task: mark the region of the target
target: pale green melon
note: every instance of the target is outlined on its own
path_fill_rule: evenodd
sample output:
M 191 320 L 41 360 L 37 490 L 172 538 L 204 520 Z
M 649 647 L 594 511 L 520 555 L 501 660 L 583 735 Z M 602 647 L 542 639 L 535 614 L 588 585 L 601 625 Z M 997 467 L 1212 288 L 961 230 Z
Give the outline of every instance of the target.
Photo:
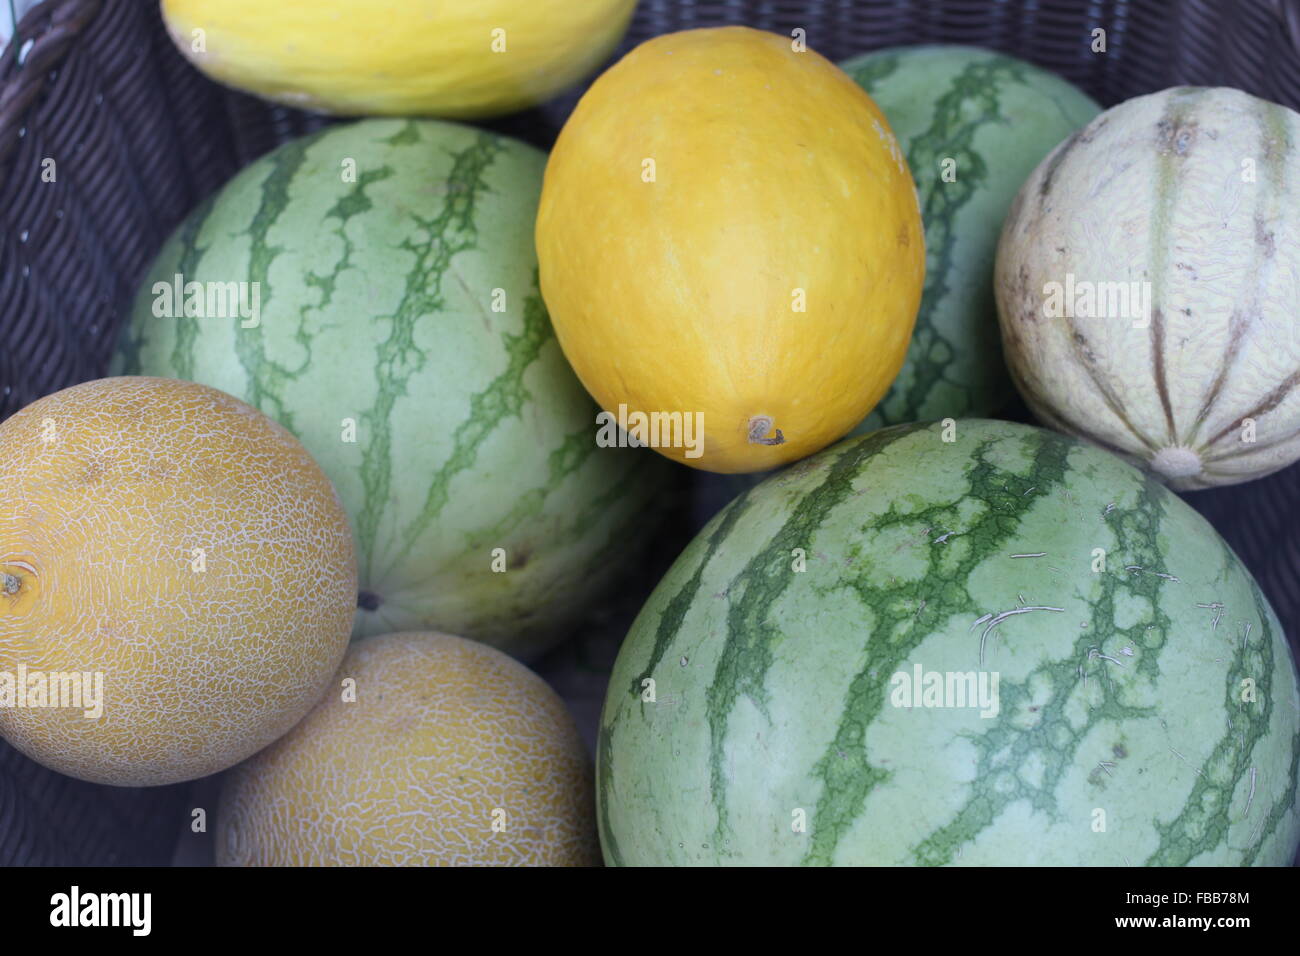
M 1300 119 L 1294 111 L 1232 89 L 1182 88 L 1134 98 L 1109 110 L 1055 149 L 1026 181 L 1006 222 L 997 259 L 997 297 L 1008 364 L 1027 403 L 1046 424 L 1090 439 L 1139 462 L 1178 490 L 1239 483 L 1278 470 L 1300 457 Z

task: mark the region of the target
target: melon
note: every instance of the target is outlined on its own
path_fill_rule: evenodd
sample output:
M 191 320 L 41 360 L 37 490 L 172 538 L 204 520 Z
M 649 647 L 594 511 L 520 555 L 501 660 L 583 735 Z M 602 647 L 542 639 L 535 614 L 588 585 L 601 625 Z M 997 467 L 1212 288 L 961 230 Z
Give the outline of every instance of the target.
M 525 666 L 483 644 L 437 633 L 397 633 L 355 641 L 339 669 L 334 688 L 292 732 L 227 775 L 221 795 L 217 831 L 218 865 L 320 866 L 325 865 L 593 865 L 599 863 L 589 757 L 561 698 Z
M 887 394 L 854 432 L 863 433 L 894 423 L 992 414 L 1000 409 L 1014 393 L 1002 357 L 993 290 L 993 266 L 1001 226 L 1016 192 L 1033 169 L 1062 140 L 1100 113 L 1100 106 L 1068 82 L 1017 58 L 974 47 L 938 45 L 890 48 L 846 60 L 840 65 L 881 107 L 906 156 L 918 191 L 925 226 L 926 274 L 914 332 L 903 366 Z
M 111 378 L 81 384 L 40 399 L 0 424 L 0 735 L 29 757 L 61 773 L 97 783 L 134 786 L 174 783 L 222 771 L 274 741 L 306 714 L 324 692 L 347 647 L 355 607 L 356 563 L 346 515 L 328 479 L 294 436 L 244 403 L 203 385 L 155 378 Z
M 899 370 L 911 335 L 925 267 L 921 219 L 911 175 L 888 121 L 870 98 L 842 71 L 797 41 L 741 26 L 668 33 L 645 42 L 596 80 L 562 129 L 548 163 L 536 228 L 541 287 L 563 349 L 581 380 L 605 411 L 628 424 L 628 433 L 673 460 L 705 470 L 729 473 L 761 471 L 804 457 L 848 433 L 877 402 Z
M 1107 111 L 1057 147 L 1024 183 L 1004 225 L 996 265 L 996 290 L 1002 333 L 1011 374 L 1030 408 L 1048 425 L 1088 438 L 1148 468 L 1177 490 L 1240 483 L 1280 469 L 1300 457 L 1300 325 L 1295 308 L 1300 292 L 1300 114 L 1236 90 L 1179 87 L 1129 100 Z
M 173 42 L 196 67 L 218 81 L 297 108 L 351 115 L 428 115 L 455 118 L 488 117 L 537 105 L 591 73 L 608 57 L 628 27 L 636 0 L 527 0 L 448 0 L 432 4 L 426 0 L 313 0 L 311 4 L 264 2 L 257 0 L 162 0 L 162 13 Z
M 563 636 L 635 554 L 666 467 L 649 451 L 601 446 L 595 408 L 563 358 L 539 293 L 531 233 L 545 160 L 542 153 L 517 141 L 455 124 L 377 119 L 339 127 L 289 143 L 248 167 L 177 229 L 145 277 L 112 368 L 125 372 L 191 379 L 223 389 L 259 408 L 299 437 L 334 481 L 351 519 L 360 555 L 357 635 L 441 628 L 532 658 Z
M 1246 569 L 1210 525 L 1168 489 L 1104 450 L 1045 429 L 1003 422 L 964 419 L 951 425 L 899 425 L 845 441 L 780 473 L 734 501 L 706 526 L 655 589 L 620 649 L 602 715 L 597 762 L 598 819 L 606 862 L 623 865 L 1285 865 L 1300 843 L 1300 692 L 1295 664 L 1278 619 Z

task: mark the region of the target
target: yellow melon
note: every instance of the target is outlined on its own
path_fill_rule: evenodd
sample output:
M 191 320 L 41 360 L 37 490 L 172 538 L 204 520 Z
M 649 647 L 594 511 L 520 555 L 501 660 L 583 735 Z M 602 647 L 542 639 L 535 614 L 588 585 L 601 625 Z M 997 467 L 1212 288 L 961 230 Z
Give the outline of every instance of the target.
M 400 632 L 355 641 L 338 672 L 334 690 L 289 734 L 230 773 L 224 784 L 218 817 L 217 858 L 219 865 L 593 865 L 599 863 L 590 764 L 575 725 L 558 695 L 526 667 L 487 645 L 433 632 Z
M 168 379 L 125 377 L 88 382 L 42 398 L 0 424 L 0 734 L 21 751 L 55 770 L 90 781 L 122 785 L 164 784 L 203 776 L 231 766 L 282 735 L 317 702 L 346 649 L 356 605 L 356 564 L 348 521 L 329 481 L 296 439 L 258 411 L 214 388 Z
M 635 0 L 369 0 L 313 0 L 309 3 L 259 0 L 162 0 L 162 11 L 174 43 L 195 65 L 216 80 L 299 108 L 353 115 L 430 115 L 454 118 L 472 118 L 503 113 L 538 104 L 597 69 L 622 38 L 635 8 Z
M 832 63 L 790 39 L 740 26 L 662 35 L 637 47 L 595 82 L 564 126 L 547 165 L 536 230 L 542 292 L 564 352 L 591 394 L 631 435 L 678 461 L 716 472 L 752 472 L 801 458 L 846 434 L 870 411 L 897 375 L 908 346 L 924 279 L 923 231 L 915 189 L 903 154 L 883 114 L 863 90 Z M 703 443 L 678 424 L 678 419 L 703 425 Z

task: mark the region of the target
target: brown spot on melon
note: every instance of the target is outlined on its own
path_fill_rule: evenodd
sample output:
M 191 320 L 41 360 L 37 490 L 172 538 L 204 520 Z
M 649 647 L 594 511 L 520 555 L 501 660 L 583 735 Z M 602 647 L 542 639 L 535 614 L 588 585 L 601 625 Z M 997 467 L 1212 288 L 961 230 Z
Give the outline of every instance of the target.
M 1275 241 L 1273 231 L 1267 228 L 1262 218 L 1256 216 L 1254 221 L 1255 229 L 1255 241 L 1262 249 L 1264 259 L 1272 258 L 1275 253 Z
M 1195 144 L 1199 129 L 1198 124 L 1193 121 L 1175 122 L 1168 119 L 1161 119 L 1157 125 L 1157 145 L 1162 153 L 1171 153 L 1184 158 Z

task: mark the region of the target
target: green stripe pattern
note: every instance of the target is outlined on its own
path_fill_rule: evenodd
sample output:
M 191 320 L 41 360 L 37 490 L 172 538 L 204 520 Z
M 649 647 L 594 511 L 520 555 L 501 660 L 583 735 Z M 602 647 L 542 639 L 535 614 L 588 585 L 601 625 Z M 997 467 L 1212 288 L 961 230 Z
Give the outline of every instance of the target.
M 1012 57 L 964 46 L 920 46 L 888 49 L 846 60 L 841 66 L 879 104 L 906 154 L 917 189 L 925 227 L 926 277 L 913 338 L 903 368 L 886 396 L 853 434 L 863 434 L 889 424 L 994 413 L 1011 397 L 1012 387 L 1003 362 L 992 281 L 997 242 L 1003 220 L 1022 182 L 1056 145 L 1101 112 L 1097 104 L 1061 78 Z
M 1300 695 L 1295 666 L 1277 618 L 1229 547 L 1193 509 L 1113 455 L 1056 433 L 1012 423 L 963 419 L 950 434 L 937 424 L 897 426 L 843 442 L 749 489 L 713 519 L 666 575 L 631 629 L 613 671 L 598 744 L 598 816 L 608 864 L 789 865 L 1236 865 L 1289 863 L 1300 837 L 1296 792 L 1300 746 Z M 918 665 L 926 675 L 998 674 L 996 714 L 949 697 L 905 707 L 895 674 L 915 675 Z
M 202 381 L 249 401 L 297 435 L 329 474 L 352 520 L 362 570 L 357 634 L 432 628 L 477 638 L 523 657 L 533 657 L 567 630 L 631 560 L 666 466 L 649 450 L 597 448 L 595 408 L 562 357 L 538 289 L 532 230 L 546 157 L 525 144 L 468 127 L 431 121 L 365 120 L 293 141 L 250 166 L 178 229 L 144 281 L 113 367 L 114 373 L 162 375 Z M 201 283 L 257 283 L 261 321 L 249 328 L 237 314 L 156 316 L 154 283 L 179 275 Z M 505 572 L 494 570 L 494 549 L 502 549 Z

